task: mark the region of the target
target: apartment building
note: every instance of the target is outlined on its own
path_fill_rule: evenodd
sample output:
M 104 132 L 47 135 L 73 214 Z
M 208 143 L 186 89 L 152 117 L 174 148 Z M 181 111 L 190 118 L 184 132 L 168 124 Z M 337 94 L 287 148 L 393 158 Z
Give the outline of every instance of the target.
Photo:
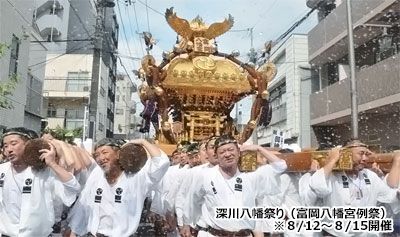
M 351 1 L 355 49 L 355 58 L 359 120 L 359 138 L 370 145 L 374 145 L 377 149 L 382 151 L 398 149 L 400 145 L 400 38 L 399 32 L 400 14 L 400 2 L 396 0 L 364 0 L 362 1 Z M 310 0 L 306 2 L 309 7 L 319 6 L 319 22 L 308 34 L 309 48 L 309 61 L 318 74 L 312 81 L 313 92 L 310 97 L 311 124 L 313 132 L 312 143 L 315 147 L 321 143 L 342 144 L 351 138 L 351 107 L 347 28 L 346 15 L 346 6 L 345 1 L 332 1 Z

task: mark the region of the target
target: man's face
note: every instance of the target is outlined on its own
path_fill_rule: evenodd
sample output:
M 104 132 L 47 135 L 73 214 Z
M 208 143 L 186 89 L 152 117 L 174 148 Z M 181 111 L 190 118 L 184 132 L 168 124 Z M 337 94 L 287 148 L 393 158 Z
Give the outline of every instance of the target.
M 94 157 L 99 166 L 103 169 L 103 171 L 107 174 L 114 168 L 118 166 L 118 157 L 119 151 L 113 149 L 113 147 L 109 146 L 102 146 L 98 148 L 97 148 L 94 154 Z
M 24 151 L 26 140 L 22 139 L 20 135 L 14 135 L 16 134 L 5 136 L 3 140 L 4 146 L 3 145 L 4 153 L 5 157 L 13 164 L 18 164 L 22 162 L 21 158 Z
M 219 166 L 222 168 L 237 168 L 238 160 L 239 162 L 240 153 L 239 149 L 237 145 L 237 144 L 232 143 L 228 143 L 217 148 L 216 153 L 219 162 Z
M 218 164 L 218 160 L 215 153 L 215 145 L 214 147 L 215 140 L 213 141 L 211 141 L 207 144 L 206 149 L 207 156 L 209 163 L 213 165 L 217 165 Z
M 199 155 L 200 163 L 203 164 L 207 163 L 208 157 L 206 148 L 206 144 L 204 142 L 200 147 L 198 155 Z
M 188 154 L 186 152 L 182 152 L 180 156 L 181 160 L 180 158 L 180 165 L 183 166 L 187 164 L 188 162 Z
M 177 152 L 172 156 L 172 165 L 175 165 L 180 163 L 180 154 L 181 153 Z
M 188 163 L 191 168 L 196 166 L 200 164 L 201 164 L 200 161 L 199 153 L 196 153 L 188 155 Z
M 371 153 L 367 148 L 363 147 L 353 147 L 355 148 L 351 148 L 353 161 L 353 169 L 357 171 L 359 171 L 365 168 L 369 159 L 369 156 Z

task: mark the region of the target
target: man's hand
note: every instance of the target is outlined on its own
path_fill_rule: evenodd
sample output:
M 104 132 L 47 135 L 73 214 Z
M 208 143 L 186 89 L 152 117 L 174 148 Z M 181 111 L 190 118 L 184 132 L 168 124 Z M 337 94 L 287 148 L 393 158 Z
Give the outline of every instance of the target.
M 312 159 L 310 169 L 311 172 L 314 172 L 318 170 L 319 168 L 320 170 L 320 166 L 317 160 Z
M 132 139 L 134 140 L 130 140 L 129 143 L 131 143 L 139 145 L 143 145 L 143 144 L 145 140 L 143 139 Z
M 385 175 L 383 171 L 381 170 L 379 165 L 375 162 L 372 164 L 371 170 L 376 173 L 379 177 L 383 177 Z
M 252 145 L 244 145 L 240 146 L 240 150 L 243 151 L 259 151 L 260 146 L 258 145 L 254 145 L 254 144 Z
M 38 151 L 41 153 L 40 158 L 39 156 L 40 160 L 45 162 L 47 166 L 51 167 L 55 165 L 57 165 L 55 157 L 56 157 L 56 154 L 54 146 L 52 144 L 48 144 L 50 145 L 50 150 L 46 149 L 42 149 Z
M 329 151 L 328 156 L 328 162 L 332 162 L 332 163 L 336 164 L 337 162 L 340 158 L 340 149 L 342 148 L 336 147 L 334 148 L 333 148 Z
M 184 225 L 180 227 L 179 228 L 179 232 L 182 237 L 192 237 L 191 231 L 190 230 L 190 226 L 188 225 Z
M 165 216 L 167 227 L 168 225 L 168 232 L 171 232 L 175 230 L 177 226 L 177 221 L 175 215 L 169 212 L 167 212 Z

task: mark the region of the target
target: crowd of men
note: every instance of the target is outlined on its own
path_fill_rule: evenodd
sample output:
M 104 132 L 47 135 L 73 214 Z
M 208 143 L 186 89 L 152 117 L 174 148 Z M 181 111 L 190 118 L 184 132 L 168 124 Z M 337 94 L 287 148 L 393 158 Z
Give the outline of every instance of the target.
M 352 151 L 353 171 L 338 171 L 333 170 L 340 157 L 340 148 L 334 148 L 329 152 L 328 160 L 322 168 L 314 161 L 308 173 L 287 173 L 287 163 L 278 157 L 279 151 L 273 151 L 258 145 L 239 145 L 235 139 L 229 135 L 209 138 L 199 143 L 180 144 L 170 158 L 155 145 L 143 139 L 132 140 L 127 142 L 142 146 L 148 154 L 148 161 L 137 173 L 127 172 L 119 161 L 119 154 L 126 142 L 110 138 L 103 139 L 95 145 L 92 160 L 84 170 L 72 172 L 61 163 L 55 148 L 48 137 L 50 149 L 40 149 L 40 158 L 47 166 L 42 170 L 36 170 L 29 166 L 23 155 L 27 141 L 38 137 L 37 133 L 21 127 L 8 129 L 1 136 L 2 162 L 0 166 L 0 236 L 10 237 L 85 236 L 108 237 L 153 236 L 180 236 L 184 237 L 223 236 L 227 237 L 242 236 L 378 236 L 382 234 L 374 232 L 340 231 L 330 228 L 324 228 L 320 231 L 306 231 L 300 228 L 297 232 L 276 229 L 270 220 L 246 216 L 242 218 L 218 218 L 218 209 L 268 207 L 284 208 L 288 210 L 294 207 L 367 207 L 383 205 L 389 218 L 394 218 L 395 236 L 398 231 L 398 220 L 396 216 L 400 211 L 400 153 L 396 153 L 389 173 L 383 174 L 376 165 L 371 171 L 366 165 L 372 154 L 365 144 L 357 141 L 348 144 L 346 148 Z M 250 151 L 259 153 L 258 168 L 252 172 L 241 172 L 239 168 L 240 155 L 242 151 Z M 144 223 L 151 223 L 153 231 L 143 231 Z M 284 217 L 285 221 L 290 220 L 291 216 L 287 212 Z

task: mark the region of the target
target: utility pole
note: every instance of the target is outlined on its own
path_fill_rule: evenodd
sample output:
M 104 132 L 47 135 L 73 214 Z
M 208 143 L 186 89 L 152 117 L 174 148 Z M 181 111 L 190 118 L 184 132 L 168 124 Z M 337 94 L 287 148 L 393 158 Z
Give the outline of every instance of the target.
M 348 45 L 349 53 L 350 74 L 351 92 L 351 121 L 352 135 L 352 139 L 358 139 L 358 115 L 357 92 L 357 84 L 355 76 L 356 72 L 355 71 L 355 55 L 354 51 L 353 32 L 353 26 L 351 10 L 351 0 L 346 0 L 347 12 L 347 23 L 348 39 L 349 47 Z
M 90 92 L 89 113 L 89 138 L 93 139 L 93 142 L 95 142 L 96 120 L 97 116 L 98 98 L 99 83 L 100 73 L 100 66 L 102 50 L 104 24 L 105 8 L 108 7 L 114 7 L 115 3 L 111 0 L 98 0 L 95 2 L 96 8 L 96 19 L 94 43 L 93 58 L 92 69 L 91 88 Z
M 251 45 L 250 51 L 248 55 L 249 55 L 249 61 L 253 64 L 255 68 L 257 64 L 257 53 L 254 48 L 253 41 L 253 27 L 248 29 L 250 33 Z M 252 136 L 252 143 L 254 144 L 258 144 L 257 130 L 257 126 L 253 131 Z M 256 95 L 253 95 L 252 98 L 252 104 L 254 105 L 256 99 Z

